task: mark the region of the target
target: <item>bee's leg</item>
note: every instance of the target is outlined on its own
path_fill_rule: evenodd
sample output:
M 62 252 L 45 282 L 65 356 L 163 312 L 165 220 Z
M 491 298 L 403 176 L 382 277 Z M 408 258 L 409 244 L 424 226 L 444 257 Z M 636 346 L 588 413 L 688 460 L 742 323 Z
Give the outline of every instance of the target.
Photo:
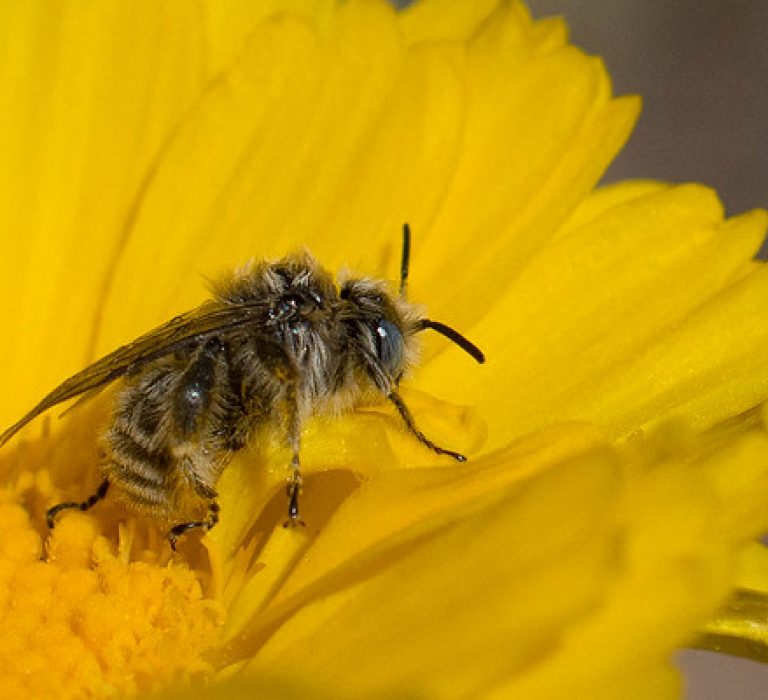
M 299 515 L 299 497 L 301 493 L 303 481 L 300 466 L 300 452 L 301 424 L 297 405 L 296 386 L 296 379 L 291 379 L 286 382 L 285 397 L 287 441 L 292 452 L 291 471 L 287 484 L 288 506 L 288 517 L 282 526 L 286 527 L 302 527 L 306 525 Z
M 458 461 L 463 462 L 467 459 L 463 454 L 440 447 L 426 437 L 416 426 L 412 415 L 400 396 L 393 390 L 388 396 L 389 400 L 394 404 L 410 432 L 424 445 L 433 451 L 438 454 L 451 456 Z
M 82 502 L 66 502 L 55 505 L 46 511 L 46 521 L 49 529 L 53 529 L 56 523 L 56 518 L 61 511 L 68 509 L 77 509 L 81 511 L 87 511 L 106 496 L 110 483 L 108 479 L 104 479 L 95 493 Z
M 202 528 L 206 531 L 210 530 L 218 523 L 219 519 L 220 508 L 217 502 L 214 501 L 209 504 L 209 514 L 206 520 L 186 522 L 175 526 L 168 532 L 166 536 L 173 551 L 177 551 L 177 543 L 180 536 L 193 529 Z
M 298 456 L 294 455 L 291 466 L 292 472 L 288 480 L 287 489 L 287 493 L 289 502 L 288 509 L 288 518 L 282 525 L 287 528 L 292 527 L 303 527 L 307 524 L 299 518 L 299 505 L 298 501 L 301 491 L 303 482 L 297 458 Z

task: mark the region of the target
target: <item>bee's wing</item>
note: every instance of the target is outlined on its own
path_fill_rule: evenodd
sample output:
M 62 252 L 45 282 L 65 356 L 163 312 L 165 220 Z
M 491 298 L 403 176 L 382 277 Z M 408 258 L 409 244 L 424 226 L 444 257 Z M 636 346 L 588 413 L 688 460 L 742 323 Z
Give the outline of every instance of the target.
M 266 304 L 259 302 L 244 304 L 227 304 L 217 301 L 209 301 L 192 311 L 177 317 L 107 355 L 66 380 L 45 397 L 39 403 L 17 422 L 0 435 L 0 447 L 25 425 L 44 412 L 60 403 L 79 396 L 84 400 L 93 396 L 113 381 L 125 375 L 136 371 L 148 363 L 187 347 L 194 346 L 212 337 L 223 335 L 239 327 L 250 325 L 257 329 L 262 329 L 266 326 L 268 309 Z

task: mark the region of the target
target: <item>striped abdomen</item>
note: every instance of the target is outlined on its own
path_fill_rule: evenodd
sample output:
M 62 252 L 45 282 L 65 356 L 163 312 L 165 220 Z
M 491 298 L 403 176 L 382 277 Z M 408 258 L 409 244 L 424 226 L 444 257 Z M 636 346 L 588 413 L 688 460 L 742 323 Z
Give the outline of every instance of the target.
M 215 483 L 231 452 L 224 445 L 224 438 L 229 432 L 229 426 L 237 416 L 237 403 L 231 397 L 227 365 L 220 344 L 209 343 L 184 357 L 169 357 L 155 363 L 130 380 L 119 394 L 112 422 L 105 436 L 108 453 L 103 469 L 105 477 L 119 488 L 129 503 L 159 516 L 174 517 L 180 515 L 186 502 L 215 498 Z

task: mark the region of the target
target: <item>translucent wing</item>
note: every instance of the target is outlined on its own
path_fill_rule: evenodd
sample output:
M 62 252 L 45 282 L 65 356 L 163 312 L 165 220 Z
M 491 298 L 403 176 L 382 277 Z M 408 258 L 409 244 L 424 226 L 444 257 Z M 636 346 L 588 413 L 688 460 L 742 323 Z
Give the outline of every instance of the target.
M 116 379 L 132 373 L 151 362 L 185 348 L 194 346 L 212 337 L 220 336 L 240 327 L 251 325 L 255 329 L 266 328 L 268 317 L 268 305 L 262 302 L 250 302 L 246 304 L 227 304 L 217 301 L 209 301 L 194 310 L 175 318 L 132 342 L 117 349 L 66 380 L 45 397 L 31 410 L 17 422 L 0 435 L 0 447 L 23 427 L 38 416 L 56 405 L 76 397 L 90 398 Z

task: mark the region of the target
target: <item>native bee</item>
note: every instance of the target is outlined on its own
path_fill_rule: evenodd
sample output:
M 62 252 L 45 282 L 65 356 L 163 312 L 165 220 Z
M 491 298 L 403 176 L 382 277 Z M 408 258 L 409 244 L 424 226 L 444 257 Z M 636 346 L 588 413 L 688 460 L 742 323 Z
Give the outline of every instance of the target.
M 259 427 L 277 420 L 292 455 L 287 483 L 288 511 L 286 526 L 303 525 L 298 509 L 301 489 L 300 442 L 302 425 L 309 416 L 327 410 L 348 410 L 362 397 L 376 392 L 393 403 L 409 432 L 430 450 L 464 461 L 463 455 L 436 445 L 420 431 L 397 390 L 401 378 L 417 357 L 416 335 L 427 328 L 439 332 L 482 364 L 485 356 L 475 345 L 447 325 L 424 318 L 406 298 L 411 232 L 404 225 L 399 294 L 394 295 L 384 281 L 362 277 L 335 281 L 308 252 L 244 267 L 213 287 L 213 298 L 109 354 L 63 382 L 0 436 L 1 446 L 33 419 L 56 405 L 77 397 L 86 400 L 120 378 L 123 383 L 116 395 L 112 417 L 104 435 L 103 481 L 95 493 L 84 501 L 59 503 L 47 511 L 48 528 L 53 528 L 59 512 L 69 508 L 87 510 L 103 498 L 114 484 L 128 504 L 142 512 L 176 522 L 191 512 L 205 513 L 205 518 L 180 521 L 166 534 L 174 550 L 180 535 L 194 528 L 210 529 L 219 521 L 216 481 L 234 453 L 245 446 Z

